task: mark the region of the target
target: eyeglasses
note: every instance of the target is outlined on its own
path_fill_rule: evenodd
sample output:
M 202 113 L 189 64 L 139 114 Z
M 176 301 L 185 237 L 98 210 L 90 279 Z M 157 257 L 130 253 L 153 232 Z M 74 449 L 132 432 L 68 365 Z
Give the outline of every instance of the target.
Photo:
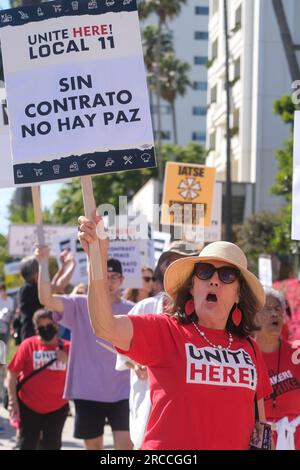
M 153 282 L 155 281 L 155 277 L 151 276 L 153 277 L 148 276 L 144 276 L 143 279 L 146 283 L 147 282 L 153 281 Z
M 224 266 L 217 268 L 213 265 L 208 263 L 196 263 L 194 270 L 194 275 L 198 277 L 201 280 L 207 280 L 211 278 L 217 270 L 220 281 L 226 284 L 230 284 L 237 280 L 240 276 L 240 272 L 238 269 L 228 266 Z

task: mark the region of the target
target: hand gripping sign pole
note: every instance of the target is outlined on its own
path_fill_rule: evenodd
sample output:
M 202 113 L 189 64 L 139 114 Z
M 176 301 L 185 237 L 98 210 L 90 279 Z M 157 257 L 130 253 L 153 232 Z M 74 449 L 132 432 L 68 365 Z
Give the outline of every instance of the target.
M 40 186 L 31 186 L 32 193 L 33 205 L 35 221 L 37 232 L 37 238 L 39 246 L 45 246 L 45 239 L 42 221 L 42 214 L 40 198 Z M 49 275 L 48 260 L 46 259 L 42 261 L 42 281 L 47 282 L 49 281 Z
M 85 215 L 88 219 L 92 219 L 96 209 L 96 206 L 94 198 L 92 184 L 92 180 L 90 176 L 82 176 L 81 181 L 83 197 Z M 101 255 L 98 240 L 89 245 L 92 279 L 97 280 L 103 279 L 103 275 Z

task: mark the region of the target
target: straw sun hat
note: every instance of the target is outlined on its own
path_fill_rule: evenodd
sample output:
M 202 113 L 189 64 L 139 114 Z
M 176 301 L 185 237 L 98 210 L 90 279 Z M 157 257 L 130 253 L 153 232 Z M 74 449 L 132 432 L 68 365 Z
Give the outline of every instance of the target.
M 194 267 L 198 262 L 205 262 L 222 261 L 231 264 L 240 270 L 243 278 L 248 285 L 256 299 L 259 309 L 263 308 L 265 301 L 265 294 L 262 285 L 255 275 L 250 272 L 247 268 L 247 259 L 243 251 L 236 245 L 232 243 L 221 241 L 208 244 L 196 258 L 196 256 L 186 257 L 173 262 L 167 269 L 164 276 L 164 283 L 165 291 L 172 297 L 174 297 L 176 293 L 193 273 Z

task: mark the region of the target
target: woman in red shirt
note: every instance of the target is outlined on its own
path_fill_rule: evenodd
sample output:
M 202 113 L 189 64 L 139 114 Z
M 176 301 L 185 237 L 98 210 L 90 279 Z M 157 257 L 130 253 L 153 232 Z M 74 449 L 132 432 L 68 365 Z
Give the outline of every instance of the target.
M 265 407 L 267 420 L 274 423 L 274 427 L 276 431 L 275 437 L 278 437 L 276 448 L 280 450 L 300 450 L 300 347 L 295 344 L 290 343 L 282 338 L 282 331 L 286 306 L 285 299 L 281 293 L 271 288 L 265 288 L 266 300 L 265 306 L 257 315 L 257 319 L 262 329 L 256 333 L 256 339 L 263 354 L 263 358 L 267 366 L 272 386 L 272 393 L 265 398 Z
M 164 277 L 164 286 L 172 301 L 162 315 L 151 315 L 151 311 L 144 315 L 112 316 L 105 273 L 107 245 L 102 239 L 99 246 L 102 251 L 104 280 L 90 280 L 88 297 L 90 318 L 96 335 L 110 341 L 121 352 L 140 364 L 147 365 L 152 409 L 141 449 L 162 450 L 187 449 L 192 450 L 206 450 L 219 449 L 248 450 L 255 419 L 255 397 L 258 404 L 260 419 L 264 421 L 264 406 L 263 399 L 271 390 L 269 379 L 259 349 L 254 341 L 246 339 L 254 328 L 254 315 L 264 306 L 265 294 L 259 281 L 247 268 L 246 255 L 235 244 L 224 242 L 212 243 L 205 247 L 198 257 L 190 256 L 177 260 L 168 267 Z M 89 243 L 97 239 L 94 223 L 83 217 L 79 219 L 81 231 L 79 235 L 83 248 L 88 252 Z
M 64 389 L 69 346 L 69 341 L 59 340 L 58 333 L 58 327 L 53 320 L 51 310 L 41 309 L 34 313 L 33 319 L 36 335 L 23 341 L 8 366 L 8 374 L 7 378 L 10 416 L 15 422 L 19 421 L 20 435 L 20 450 L 36 449 L 40 441 L 39 449 L 59 450 L 61 446 L 61 437 L 64 424 L 68 414 L 68 402 L 62 398 Z M 17 392 L 17 381 L 21 381 L 33 372 L 48 363 L 52 359 L 57 359 L 48 366 L 30 378 L 22 386 L 19 392 Z M 40 443 L 41 432 L 43 437 Z

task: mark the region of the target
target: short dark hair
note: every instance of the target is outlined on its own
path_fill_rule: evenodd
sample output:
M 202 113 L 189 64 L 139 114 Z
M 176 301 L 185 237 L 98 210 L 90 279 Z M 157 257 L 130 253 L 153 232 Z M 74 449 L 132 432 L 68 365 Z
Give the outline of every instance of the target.
M 50 310 L 44 308 L 37 310 L 34 314 L 32 320 L 35 327 L 36 329 L 38 326 L 39 320 L 44 319 L 51 319 L 53 322 L 53 312 Z
M 5 283 L 1 283 L 0 286 L 0 290 L 5 290 L 6 292 L 6 284 Z
M 229 315 L 226 326 L 226 331 L 231 332 L 231 333 L 240 337 L 248 337 L 255 331 L 261 330 L 260 328 L 255 322 L 255 315 L 259 310 L 259 306 L 255 297 L 245 280 L 241 276 L 239 281 L 240 285 L 240 300 L 238 306 L 242 313 L 242 320 L 238 327 L 232 322 L 232 315 L 235 305 L 232 308 Z M 185 305 L 187 301 L 193 299 L 190 290 L 192 287 L 192 283 L 193 273 L 178 291 L 174 299 L 170 299 L 167 308 L 167 314 L 176 318 L 179 323 L 186 324 L 199 321 L 195 312 L 188 316 L 185 312 Z
M 119 273 L 122 277 L 123 275 L 122 265 L 121 262 L 119 260 L 111 258 L 112 259 L 108 259 L 107 264 L 107 271 L 110 272 L 114 272 Z
M 22 259 L 21 262 L 20 268 L 20 272 L 25 281 L 31 281 L 38 272 L 39 266 L 37 259 L 33 256 L 29 256 Z

